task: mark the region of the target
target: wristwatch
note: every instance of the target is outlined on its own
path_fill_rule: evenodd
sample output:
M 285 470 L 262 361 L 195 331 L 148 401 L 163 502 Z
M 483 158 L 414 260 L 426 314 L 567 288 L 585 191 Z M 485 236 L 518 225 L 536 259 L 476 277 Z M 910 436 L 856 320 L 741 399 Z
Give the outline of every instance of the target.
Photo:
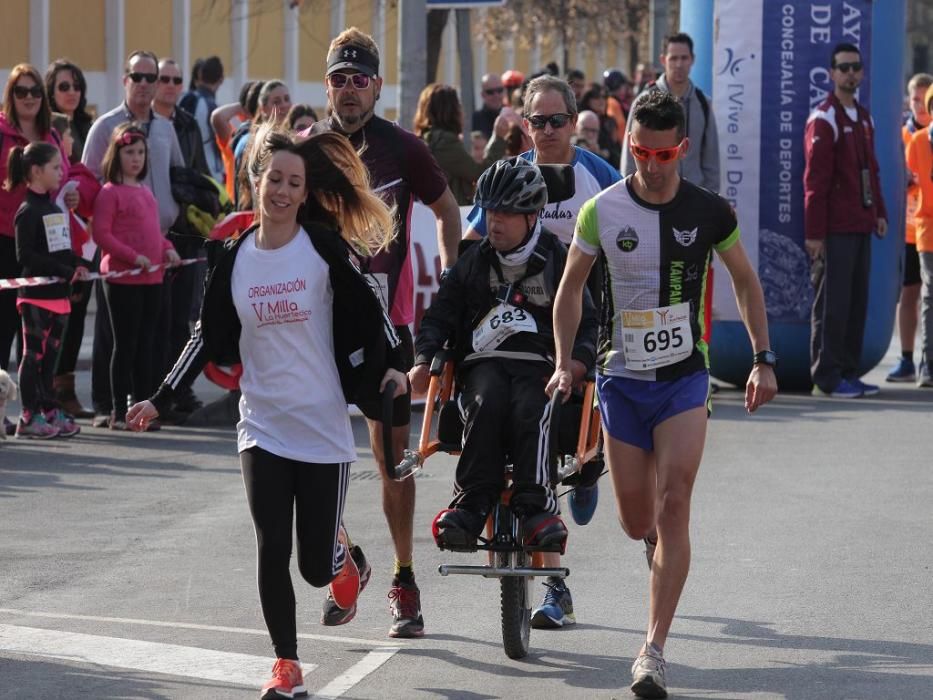
M 753 357 L 753 364 L 763 364 L 773 368 L 777 366 L 778 362 L 778 357 L 772 350 L 767 349 L 755 353 Z

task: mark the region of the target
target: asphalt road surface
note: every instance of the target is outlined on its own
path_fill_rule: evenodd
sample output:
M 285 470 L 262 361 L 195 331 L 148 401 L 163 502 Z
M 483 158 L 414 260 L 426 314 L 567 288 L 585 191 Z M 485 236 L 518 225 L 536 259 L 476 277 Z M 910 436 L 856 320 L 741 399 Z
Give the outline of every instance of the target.
M 718 394 L 693 508 L 693 566 L 666 651 L 673 698 L 905 699 L 933 697 L 933 573 L 931 461 L 933 390 L 887 387 L 879 398 L 843 401 L 784 394 L 754 417 L 745 416 L 739 391 Z M 0 698 L 256 698 L 273 659 L 256 594 L 254 542 L 231 429 L 168 428 L 150 435 L 121 434 L 88 428 L 71 440 L 0 442 Z M 532 631 L 532 653 L 522 661 L 508 660 L 501 647 L 497 581 L 465 576 L 439 577 L 437 564 L 479 562 L 479 556 L 438 552 L 430 538 L 430 521 L 450 496 L 454 460 L 435 456 L 418 477 L 415 571 L 421 587 L 427 635 L 421 640 L 389 640 L 386 596 L 393 558 L 380 504 L 380 485 L 362 424 L 356 421 L 358 453 L 347 510 L 348 527 L 375 567 L 356 619 L 344 627 L 324 628 L 318 622 L 324 592 L 304 584 L 294 569 L 299 615 L 299 647 L 311 696 L 337 698 L 628 698 L 629 668 L 645 632 L 647 571 L 642 544 L 627 540 L 618 526 L 609 482 L 602 480 L 599 509 L 588 527 L 572 526 L 566 559 L 579 624 L 559 631 Z M 81 395 L 88 399 L 86 371 L 79 376 Z M 867 378 L 878 382 L 889 367 L 884 364 Z M 536 602 L 545 589 L 534 584 Z M 217 396 L 201 383 L 201 394 Z

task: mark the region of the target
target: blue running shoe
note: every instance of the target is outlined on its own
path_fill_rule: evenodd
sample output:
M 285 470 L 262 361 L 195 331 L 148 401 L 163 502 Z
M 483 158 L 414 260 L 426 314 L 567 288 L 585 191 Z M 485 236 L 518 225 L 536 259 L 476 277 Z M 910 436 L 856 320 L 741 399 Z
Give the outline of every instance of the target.
M 572 518 L 577 525 L 583 526 L 588 524 L 591 520 L 595 512 L 597 506 L 599 493 L 598 488 L 598 482 L 590 486 L 578 486 L 570 492 L 568 501 Z
M 898 360 L 897 364 L 886 377 L 885 381 L 891 383 L 908 382 L 912 382 L 916 380 L 916 369 L 913 361 L 902 356 Z
M 569 589 L 563 580 L 549 579 L 542 584 L 547 588 L 542 605 L 533 611 L 531 619 L 531 626 L 536 629 L 554 629 L 573 624 L 576 622 L 573 609 L 572 597 Z
M 861 397 L 863 391 L 848 381 L 844 379 L 831 391 L 826 391 L 815 385 L 811 393 L 814 396 L 852 399 Z
M 880 392 L 880 387 L 877 385 L 870 384 L 863 382 L 859 379 L 855 379 L 850 382 L 856 388 L 861 390 L 863 396 L 865 397 L 878 395 Z

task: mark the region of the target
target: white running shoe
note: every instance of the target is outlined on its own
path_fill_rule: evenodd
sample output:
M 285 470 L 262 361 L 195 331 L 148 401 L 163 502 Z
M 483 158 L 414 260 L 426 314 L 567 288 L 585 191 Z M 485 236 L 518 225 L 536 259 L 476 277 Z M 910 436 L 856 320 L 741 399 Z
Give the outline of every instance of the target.
M 666 663 L 663 657 L 650 652 L 642 652 L 635 661 L 632 667 L 632 673 L 633 681 L 630 689 L 636 697 L 650 699 L 662 699 L 668 697 L 665 678 L 665 669 Z

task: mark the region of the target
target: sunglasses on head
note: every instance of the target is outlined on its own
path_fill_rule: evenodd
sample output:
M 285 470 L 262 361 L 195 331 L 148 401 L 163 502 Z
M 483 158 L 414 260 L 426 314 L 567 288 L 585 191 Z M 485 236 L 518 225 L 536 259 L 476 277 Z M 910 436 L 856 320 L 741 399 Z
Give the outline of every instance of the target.
M 488 88 L 483 90 L 483 94 L 487 95 L 502 94 L 504 91 L 504 87 L 499 87 L 495 88 Z
M 682 141 L 675 146 L 657 149 L 652 149 L 630 142 L 630 148 L 631 152 L 636 159 L 642 161 L 647 161 L 653 156 L 658 163 L 667 163 L 676 159 L 680 151 L 683 141 Z
M 571 115 L 566 113 L 557 113 L 549 115 L 531 115 L 526 118 L 533 129 L 543 129 L 548 122 L 553 129 L 559 129 L 567 125 L 571 118 Z
M 58 83 L 56 87 L 59 92 L 69 92 L 73 90 L 77 92 L 82 91 L 78 84 L 66 81 L 63 81 Z
M 127 75 L 134 83 L 139 83 L 144 80 L 150 84 L 154 84 L 158 76 L 154 73 L 148 73 L 132 72 Z
M 846 73 L 850 71 L 857 72 L 861 71 L 863 67 L 863 63 L 859 61 L 855 62 L 841 63 L 835 64 L 835 68 L 841 72 Z
M 371 80 L 370 76 L 362 73 L 357 73 L 350 75 L 342 73 L 334 73 L 327 77 L 328 82 L 334 89 L 343 89 L 349 81 L 355 89 L 362 90 L 369 87 Z
M 38 99 L 42 98 L 44 93 L 43 88 L 39 85 L 34 85 L 30 87 L 16 85 L 13 89 L 14 96 L 20 99 L 24 99 L 28 96 Z
M 158 78 L 161 83 L 166 84 L 182 85 L 183 79 L 177 76 L 173 77 L 172 76 L 160 75 Z

